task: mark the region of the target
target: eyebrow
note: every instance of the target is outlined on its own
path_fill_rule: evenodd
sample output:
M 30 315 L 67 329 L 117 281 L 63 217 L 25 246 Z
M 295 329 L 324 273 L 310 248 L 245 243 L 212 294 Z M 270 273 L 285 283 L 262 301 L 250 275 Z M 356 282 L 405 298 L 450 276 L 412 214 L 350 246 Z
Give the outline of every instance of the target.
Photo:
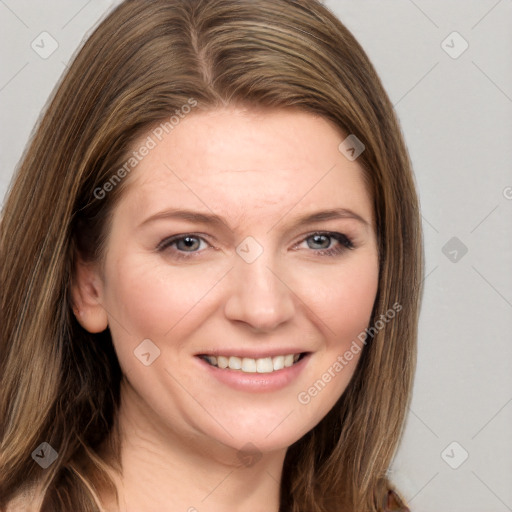
M 176 219 L 188 221 L 194 223 L 210 225 L 220 227 L 224 227 L 232 231 L 232 229 L 226 220 L 221 216 L 211 213 L 206 213 L 184 209 L 169 209 L 151 216 L 143 221 L 139 226 L 140 227 L 155 221 L 165 219 Z M 299 216 L 294 218 L 289 224 L 292 227 L 296 227 L 322 221 L 342 219 L 353 219 L 363 224 L 364 226 L 369 227 L 370 223 L 361 216 L 349 209 L 341 208 L 333 208 Z M 280 223 L 285 214 L 274 226 Z

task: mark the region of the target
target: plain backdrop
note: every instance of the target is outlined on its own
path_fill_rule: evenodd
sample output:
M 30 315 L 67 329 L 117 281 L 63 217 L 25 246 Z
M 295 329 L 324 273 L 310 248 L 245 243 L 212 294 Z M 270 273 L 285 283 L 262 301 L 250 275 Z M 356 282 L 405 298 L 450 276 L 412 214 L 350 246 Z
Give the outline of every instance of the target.
M 410 503 L 413 512 L 512 512 L 512 85 L 512 0 L 330 0 L 325 2 L 356 36 L 371 58 L 397 111 L 412 160 L 422 206 L 426 261 L 425 291 L 420 321 L 419 354 L 413 400 L 408 417 L 405 434 L 394 461 L 391 476 Z M 45 102 L 77 47 L 116 2 L 104 0 L 0 0 L 0 111 L 1 115 L 0 176 L 0 196 L 2 203 L 17 164 Z M 48 52 L 58 45 L 52 55 L 44 55 L 42 45 Z

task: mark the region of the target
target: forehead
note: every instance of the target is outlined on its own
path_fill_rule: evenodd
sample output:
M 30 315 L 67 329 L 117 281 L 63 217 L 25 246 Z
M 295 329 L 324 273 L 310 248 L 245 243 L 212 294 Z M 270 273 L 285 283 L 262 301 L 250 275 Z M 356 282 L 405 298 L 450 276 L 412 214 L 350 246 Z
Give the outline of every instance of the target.
M 131 173 L 129 183 L 121 202 L 133 212 L 142 215 L 153 213 L 155 209 L 169 207 L 191 207 L 206 208 L 234 219 L 257 213 L 260 219 L 265 215 L 282 214 L 284 209 L 293 207 L 295 211 L 316 207 L 341 207 L 357 209 L 371 221 L 373 215 L 370 198 L 365 182 L 362 168 L 354 161 L 347 160 L 337 148 L 346 136 L 329 121 L 319 116 L 295 110 L 259 111 L 228 108 L 220 110 L 193 113 L 185 117 L 167 133 L 150 128 L 133 146 L 133 151 L 147 142 L 152 148 Z

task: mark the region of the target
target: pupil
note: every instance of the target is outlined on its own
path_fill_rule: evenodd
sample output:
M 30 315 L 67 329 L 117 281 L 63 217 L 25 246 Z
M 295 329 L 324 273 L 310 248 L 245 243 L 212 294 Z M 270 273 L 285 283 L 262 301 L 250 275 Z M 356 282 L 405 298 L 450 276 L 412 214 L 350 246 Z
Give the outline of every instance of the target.
M 322 245 L 324 246 L 320 248 L 328 248 L 329 244 L 329 237 L 328 237 L 324 235 L 315 235 L 314 234 L 313 239 L 314 244 L 318 245 Z
M 182 241 L 188 249 L 192 249 L 196 248 L 193 246 L 197 245 L 197 239 L 195 238 L 189 237 L 185 237 Z

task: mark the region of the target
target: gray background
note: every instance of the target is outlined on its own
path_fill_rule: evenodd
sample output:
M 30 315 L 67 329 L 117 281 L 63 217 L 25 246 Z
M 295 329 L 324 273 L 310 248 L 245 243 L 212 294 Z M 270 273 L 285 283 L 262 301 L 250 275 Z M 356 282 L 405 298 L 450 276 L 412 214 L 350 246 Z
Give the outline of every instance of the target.
M 326 2 L 362 43 L 377 69 L 400 118 L 416 174 L 422 207 L 426 254 L 425 295 L 420 319 L 419 358 L 413 399 L 402 444 L 395 459 L 391 475 L 416 512 L 512 512 L 512 228 L 512 0 L 330 0 Z M 0 107 L 1 111 L 0 198 L 4 197 L 15 168 L 34 125 L 52 89 L 78 46 L 115 1 L 99 0 L 0 0 Z M 30 43 L 42 45 L 39 35 L 46 30 L 59 44 L 55 52 L 45 59 L 33 50 Z M 43 47 L 51 48 L 48 38 Z

